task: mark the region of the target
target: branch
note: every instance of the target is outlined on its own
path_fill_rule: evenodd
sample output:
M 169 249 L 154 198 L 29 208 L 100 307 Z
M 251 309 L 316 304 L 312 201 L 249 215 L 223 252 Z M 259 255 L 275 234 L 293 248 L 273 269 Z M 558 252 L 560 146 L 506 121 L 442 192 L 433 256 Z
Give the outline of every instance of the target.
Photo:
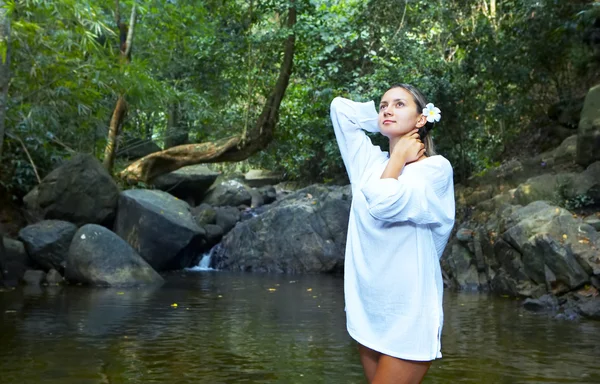
M 119 0 L 116 0 L 115 9 L 115 20 L 117 27 L 120 25 L 120 7 Z
M 41 185 L 41 179 L 37 170 L 37 168 L 29 152 L 21 138 L 17 136 L 7 132 L 7 136 L 8 136 L 19 141 L 25 152 L 33 169 L 39 185 L 40 183 Z
M 134 2 L 131 13 L 129 27 L 126 42 L 126 49 L 124 53 L 125 57 L 129 58 L 131 53 L 132 45 L 134 30 L 136 19 L 136 5 Z

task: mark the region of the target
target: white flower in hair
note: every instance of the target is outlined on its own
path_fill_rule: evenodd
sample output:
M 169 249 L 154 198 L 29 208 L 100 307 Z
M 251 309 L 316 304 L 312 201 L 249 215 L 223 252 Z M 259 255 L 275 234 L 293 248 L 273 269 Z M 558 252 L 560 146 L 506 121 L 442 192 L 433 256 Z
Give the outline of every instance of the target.
M 435 107 L 433 103 L 428 103 L 424 109 L 423 110 L 423 115 L 425 115 L 429 123 L 438 122 L 440 121 L 441 117 L 441 111 L 439 108 Z

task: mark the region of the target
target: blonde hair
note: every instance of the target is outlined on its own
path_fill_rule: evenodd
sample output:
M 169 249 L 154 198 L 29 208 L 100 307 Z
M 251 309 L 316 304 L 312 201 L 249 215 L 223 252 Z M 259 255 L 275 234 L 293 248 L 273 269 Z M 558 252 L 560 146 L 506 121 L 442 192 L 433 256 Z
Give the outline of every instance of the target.
M 426 98 L 420 90 L 413 86 L 408 84 L 400 83 L 392 86 L 388 89 L 400 88 L 404 89 L 411 94 L 415 103 L 417 107 L 417 113 L 421 114 L 427 103 Z M 425 152 L 426 156 L 430 156 L 437 155 L 433 141 L 431 136 L 429 133 L 433 126 L 432 123 L 427 122 L 420 130 L 422 130 L 424 135 L 423 142 L 425 146 Z

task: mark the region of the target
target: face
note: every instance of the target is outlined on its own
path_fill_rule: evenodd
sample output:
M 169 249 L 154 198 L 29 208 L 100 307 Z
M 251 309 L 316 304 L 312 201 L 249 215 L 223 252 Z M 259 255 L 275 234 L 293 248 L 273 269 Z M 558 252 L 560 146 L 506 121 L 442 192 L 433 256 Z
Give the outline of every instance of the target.
M 381 100 L 379 110 L 379 118 L 378 122 L 380 131 L 383 135 L 390 138 L 404 135 L 414 129 L 422 127 L 426 122 L 426 117 L 421 113 L 417 111 L 417 106 L 411 94 L 406 90 L 402 88 L 392 88 L 385 93 Z

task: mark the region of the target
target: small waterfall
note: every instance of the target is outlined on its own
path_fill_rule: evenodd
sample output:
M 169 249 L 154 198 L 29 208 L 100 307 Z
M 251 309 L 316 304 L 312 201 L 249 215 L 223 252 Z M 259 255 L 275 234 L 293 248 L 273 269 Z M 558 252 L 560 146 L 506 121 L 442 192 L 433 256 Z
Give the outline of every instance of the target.
M 209 251 L 203 254 L 201 259 L 198 265 L 194 267 L 184 269 L 190 271 L 215 271 L 216 269 L 210 267 L 213 253 L 217 246 L 212 247 Z

